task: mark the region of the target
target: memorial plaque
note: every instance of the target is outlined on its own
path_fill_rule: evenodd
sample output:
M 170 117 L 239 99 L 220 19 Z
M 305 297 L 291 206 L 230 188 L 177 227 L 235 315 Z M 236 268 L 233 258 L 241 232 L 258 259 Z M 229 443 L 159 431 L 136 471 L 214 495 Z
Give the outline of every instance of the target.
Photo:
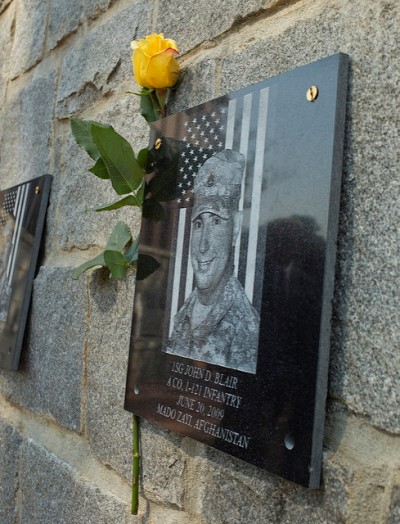
M 1 244 L 0 249 L 0 368 L 14 371 L 18 368 L 31 296 L 31 292 L 45 219 L 51 183 L 51 175 L 45 175 L 30 181 L 0 192 L 0 223 L 1 233 L 0 240 Z
M 348 57 L 340 53 L 151 124 L 151 157 L 156 174 L 150 185 L 142 223 L 138 272 L 143 277 L 156 260 L 160 267 L 136 286 L 125 408 L 161 426 L 197 440 L 302 485 L 315 488 L 320 485 L 322 448 L 329 353 L 330 327 L 342 161 Z M 153 220 L 156 209 L 159 221 Z

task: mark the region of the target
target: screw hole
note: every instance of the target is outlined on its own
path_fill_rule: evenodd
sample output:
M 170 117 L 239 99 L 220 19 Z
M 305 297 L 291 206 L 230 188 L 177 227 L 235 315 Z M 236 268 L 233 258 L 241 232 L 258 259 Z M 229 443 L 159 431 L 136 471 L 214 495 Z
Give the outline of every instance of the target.
M 291 434 L 287 434 L 284 439 L 284 441 L 285 447 L 289 450 L 293 450 L 295 443 L 293 436 Z

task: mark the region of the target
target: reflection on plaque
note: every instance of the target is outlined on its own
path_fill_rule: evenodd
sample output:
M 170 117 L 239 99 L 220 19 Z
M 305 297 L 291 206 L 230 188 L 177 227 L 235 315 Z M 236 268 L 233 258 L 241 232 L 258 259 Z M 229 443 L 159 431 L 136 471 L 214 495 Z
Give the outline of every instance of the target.
M 155 157 L 163 155 L 176 170 L 160 181 L 172 186 L 171 196 L 163 201 L 164 215 L 158 222 L 144 217 L 141 232 L 141 254 L 155 258 L 161 267 L 146 279 L 137 282 L 126 393 L 126 409 L 161 426 L 190 437 L 305 486 L 319 487 L 329 353 L 330 325 L 339 206 L 348 56 L 338 54 L 153 123 L 150 142 Z
M 18 368 L 30 300 L 32 285 L 35 272 L 45 218 L 51 182 L 51 175 L 46 175 L 31 181 L 0 192 L 0 368 L 14 370 Z

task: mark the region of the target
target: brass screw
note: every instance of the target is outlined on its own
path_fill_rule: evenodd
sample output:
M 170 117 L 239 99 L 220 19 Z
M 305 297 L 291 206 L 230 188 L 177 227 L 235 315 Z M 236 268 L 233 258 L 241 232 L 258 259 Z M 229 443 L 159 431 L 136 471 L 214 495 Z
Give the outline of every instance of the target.
M 156 150 L 160 149 L 162 142 L 161 138 L 158 138 L 155 142 L 154 146 Z
M 313 102 L 317 99 L 319 92 L 317 86 L 313 85 L 307 90 L 306 97 L 308 101 Z
M 41 190 L 39 186 L 36 186 L 34 191 L 36 195 L 39 194 Z

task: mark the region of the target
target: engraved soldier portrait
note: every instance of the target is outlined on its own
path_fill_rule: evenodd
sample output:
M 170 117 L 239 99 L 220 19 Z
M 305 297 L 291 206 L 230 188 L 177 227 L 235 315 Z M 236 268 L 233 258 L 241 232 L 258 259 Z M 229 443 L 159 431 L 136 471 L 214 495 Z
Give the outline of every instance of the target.
M 234 261 L 235 247 L 241 227 L 242 214 L 239 210 L 242 183 L 245 167 L 245 157 L 240 153 L 226 149 L 209 158 L 200 168 L 194 180 L 193 189 L 194 199 L 191 220 L 190 245 L 190 262 L 193 268 L 194 288 L 174 317 L 173 329 L 165 349 L 165 352 L 250 373 L 256 373 L 259 325 L 259 314 L 250 302 L 241 284 L 235 275 Z

